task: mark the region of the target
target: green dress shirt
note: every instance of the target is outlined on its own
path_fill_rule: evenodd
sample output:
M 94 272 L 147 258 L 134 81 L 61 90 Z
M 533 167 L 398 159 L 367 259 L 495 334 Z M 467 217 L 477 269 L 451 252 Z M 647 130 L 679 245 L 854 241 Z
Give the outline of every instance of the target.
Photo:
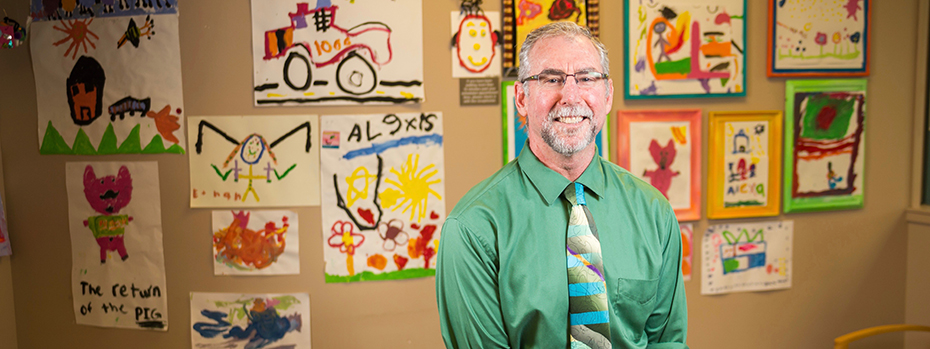
M 542 164 L 525 146 L 519 157 L 473 188 L 458 202 L 442 228 L 436 268 L 437 298 L 443 339 L 448 348 L 564 348 L 568 346 L 568 293 L 566 252 L 565 247 L 570 205 L 560 194 L 570 183 L 566 178 Z M 670 205 L 658 189 L 596 155 L 577 181 L 585 186 L 587 204 L 599 232 L 610 311 L 610 329 L 613 348 L 686 348 L 687 308 L 681 268 L 682 247 L 678 222 Z

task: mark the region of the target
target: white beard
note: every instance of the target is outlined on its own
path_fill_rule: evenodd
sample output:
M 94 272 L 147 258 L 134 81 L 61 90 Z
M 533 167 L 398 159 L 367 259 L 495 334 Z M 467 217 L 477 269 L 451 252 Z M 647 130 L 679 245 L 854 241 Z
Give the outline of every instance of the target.
M 593 112 L 587 106 L 581 105 L 558 107 L 550 111 L 549 115 L 542 125 L 541 137 L 553 150 L 562 155 L 569 156 L 579 152 L 586 148 L 595 138 L 597 134 L 597 126 L 593 118 Z M 577 130 L 561 130 L 566 133 L 561 138 L 555 129 L 556 120 L 565 117 L 573 117 L 571 116 L 587 118 L 590 126 L 589 128 Z M 575 139 L 578 132 L 581 132 L 582 139 Z

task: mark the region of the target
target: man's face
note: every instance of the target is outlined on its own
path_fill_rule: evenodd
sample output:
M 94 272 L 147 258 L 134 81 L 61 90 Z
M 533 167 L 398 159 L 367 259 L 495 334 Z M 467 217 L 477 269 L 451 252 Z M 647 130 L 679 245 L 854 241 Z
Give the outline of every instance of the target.
M 528 136 L 530 143 L 540 147 L 543 143 L 557 153 L 568 156 L 588 148 L 603 125 L 612 103 L 613 88 L 612 81 L 600 82 L 589 88 L 580 88 L 573 77 L 567 77 L 564 86 L 560 89 L 543 89 L 535 79 L 516 84 L 516 106 L 520 115 L 526 115 L 529 127 Z M 570 74 L 582 72 L 604 72 L 598 52 L 594 45 L 584 38 L 551 37 L 539 40 L 530 53 L 530 75 L 536 75 L 543 71 Z

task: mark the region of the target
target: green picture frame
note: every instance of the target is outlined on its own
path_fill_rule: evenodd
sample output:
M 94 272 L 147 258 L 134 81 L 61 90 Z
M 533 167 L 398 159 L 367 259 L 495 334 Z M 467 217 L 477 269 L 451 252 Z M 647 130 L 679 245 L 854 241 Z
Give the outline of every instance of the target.
M 784 176 L 783 197 L 783 211 L 787 213 L 862 208 L 864 201 L 865 136 L 866 96 L 867 81 L 863 79 L 838 79 L 834 80 L 790 80 L 786 81 Z

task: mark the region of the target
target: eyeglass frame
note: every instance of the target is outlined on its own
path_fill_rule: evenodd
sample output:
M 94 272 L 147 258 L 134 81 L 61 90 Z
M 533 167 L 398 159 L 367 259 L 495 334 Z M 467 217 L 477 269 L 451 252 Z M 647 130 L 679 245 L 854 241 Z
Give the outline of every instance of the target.
M 609 80 L 609 74 L 599 72 L 594 70 L 577 72 L 570 74 L 565 73 L 561 71 L 547 69 L 537 74 L 530 76 L 519 81 L 521 84 L 525 84 L 526 82 L 531 80 L 539 82 L 539 77 L 544 74 L 559 75 L 565 75 L 559 87 L 559 89 L 563 88 L 567 82 L 567 77 L 574 77 L 578 85 L 578 79 L 575 75 L 582 74 L 598 74 L 602 76 L 595 78 L 598 80 Z

